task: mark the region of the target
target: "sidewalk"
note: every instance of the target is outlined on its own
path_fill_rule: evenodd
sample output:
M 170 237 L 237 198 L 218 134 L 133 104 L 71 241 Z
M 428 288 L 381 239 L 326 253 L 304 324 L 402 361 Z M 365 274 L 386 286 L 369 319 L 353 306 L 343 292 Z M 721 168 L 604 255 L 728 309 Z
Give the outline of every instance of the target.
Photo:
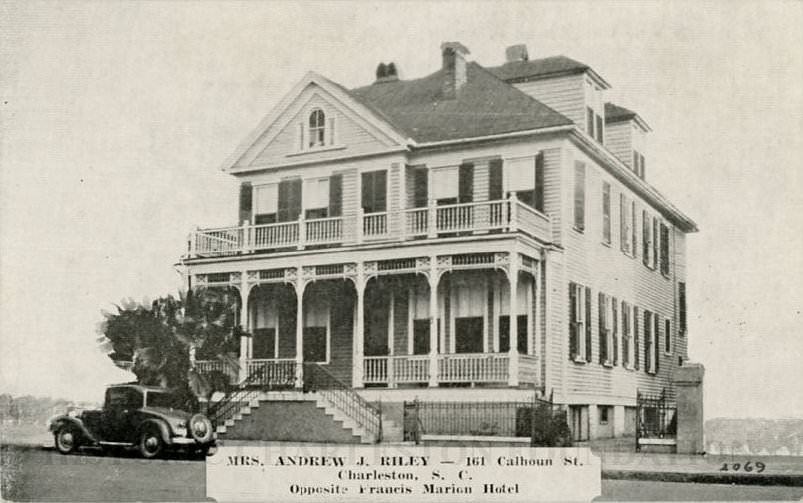
M 727 484 L 803 486 L 803 457 L 794 456 L 742 455 L 700 455 L 637 453 L 634 449 L 634 439 L 628 438 L 579 444 L 591 448 L 593 453 L 601 457 L 603 469 L 603 479 L 620 479 Z M 756 464 L 763 463 L 763 470 Z

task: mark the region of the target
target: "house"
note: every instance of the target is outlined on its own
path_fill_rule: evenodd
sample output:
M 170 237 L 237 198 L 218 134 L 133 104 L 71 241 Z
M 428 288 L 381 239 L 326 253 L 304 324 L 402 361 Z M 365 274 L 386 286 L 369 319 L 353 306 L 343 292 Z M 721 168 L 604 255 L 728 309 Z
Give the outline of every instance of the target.
M 310 368 L 344 384 L 370 404 L 380 400 L 389 407 L 411 399 L 472 401 L 525 400 L 537 393 L 565 406 L 575 440 L 633 434 L 637 390 L 672 394 L 672 373 L 687 357 L 685 235 L 697 231 L 696 224 L 648 182 L 648 124 L 636 113 L 604 99 L 610 84 L 590 66 L 562 56 L 530 60 L 524 45 L 507 48 L 505 64 L 487 68 L 467 59 L 468 49 L 455 41 L 441 45 L 442 67 L 422 78 L 402 80 L 394 64 L 379 64 L 374 83 L 350 90 L 311 71 L 297 84 L 234 153 L 224 170 L 241 182 L 236 224 L 227 228 L 194 230 L 183 262 L 190 287 L 227 287 L 239 290 L 241 323 L 251 335 L 240 343 L 241 380 L 258 371 L 263 386 L 286 376 L 299 387 Z

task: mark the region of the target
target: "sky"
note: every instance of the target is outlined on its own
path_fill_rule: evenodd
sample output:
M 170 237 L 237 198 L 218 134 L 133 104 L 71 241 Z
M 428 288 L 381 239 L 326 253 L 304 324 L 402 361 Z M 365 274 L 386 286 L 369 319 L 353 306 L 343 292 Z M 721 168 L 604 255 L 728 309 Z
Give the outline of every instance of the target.
M 488 67 L 502 63 L 507 45 L 527 43 L 531 59 L 563 54 L 588 64 L 614 86 L 605 98 L 637 111 L 651 125 L 646 178 L 696 221 L 701 231 L 688 238 L 689 351 L 691 359 L 706 365 L 705 416 L 803 417 L 803 315 L 803 21 L 803 2 L 584 2 L 432 3 L 130 2 L 0 2 L 0 393 L 47 395 L 99 401 L 104 384 L 130 378 L 98 351 L 96 329 L 104 311 L 127 296 L 139 300 L 176 292 L 181 284 L 175 265 L 186 248 L 186 237 L 191 228 L 235 225 L 237 217 L 237 183 L 219 169 L 241 141 L 307 71 L 313 70 L 348 87 L 369 84 L 379 61 L 394 61 L 405 79 L 423 76 L 440 67 L 440 42 L 458 40 L 471 50 L 470 59 Z

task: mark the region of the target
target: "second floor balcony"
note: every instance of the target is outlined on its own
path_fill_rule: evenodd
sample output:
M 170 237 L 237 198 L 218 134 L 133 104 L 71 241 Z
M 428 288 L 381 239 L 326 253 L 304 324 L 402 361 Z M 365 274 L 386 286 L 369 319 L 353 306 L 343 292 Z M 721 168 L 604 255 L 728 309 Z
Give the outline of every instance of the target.
M 492 233 L 523 233 L 544 242 L 551 241 L 551 219 L 517 198 L 513 192 L 508 199 L 441 205 L 433 204 L 423 207 L 372 213 L 359 212 L 330 218 L 306 219 L 302 216 L 297 220 L 258 225 L 251 225 L 247 222 L 240 226 L 196 230 L 190 236 L 188 258 L 212 257 L 256 253 L 265 253 L 323 247 L 424 239 L 463 237 Z

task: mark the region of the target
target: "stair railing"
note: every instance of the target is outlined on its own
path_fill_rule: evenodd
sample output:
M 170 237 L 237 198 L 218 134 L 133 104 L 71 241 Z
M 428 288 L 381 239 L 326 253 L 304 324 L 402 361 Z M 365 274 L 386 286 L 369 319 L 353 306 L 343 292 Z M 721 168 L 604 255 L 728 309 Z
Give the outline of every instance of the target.
M 252 399 L 258 396 L 265 391 L 269 391 L 274 386 L 270 384 L 266 385 L 264 380 L 265 368 L 261 366 L 253 372 L 233 390 L 226 393 L 224 397 L 209 408 L 208 412 L 208 416 L 211 422 L 216 426 L 224 423 L 226 419 L 234 416 L 241 406 L 242 402 L 250 403 Z M 282 387 L 286 382 L 281 385 L 276 385 L 276 387 Z
M 303 374 L 303 392 L 316 392 L 326 399 L 336 408 L 345 414 L 370 433 L 374 435 L 376 442 L 380 442 L 382 438 L 382 424 L 381 403 L 378 407 L 370 403 L 357 393 L 348 385 L 338 379 L 325 368 L 316 363 L 304 363 Z

